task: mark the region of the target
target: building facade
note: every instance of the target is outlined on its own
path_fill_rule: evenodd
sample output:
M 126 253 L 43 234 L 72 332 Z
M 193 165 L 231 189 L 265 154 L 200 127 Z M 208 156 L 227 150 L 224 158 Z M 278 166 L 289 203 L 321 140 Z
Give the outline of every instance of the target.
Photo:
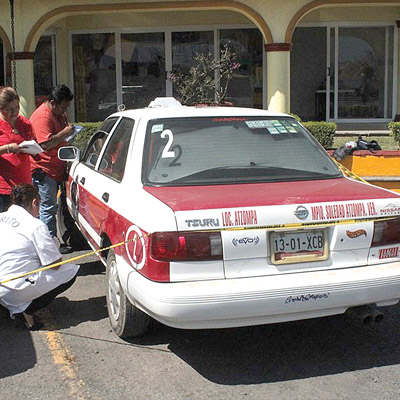
M 295 113 L 305 120 L 335 121 L 341 127 L 357 129 L 382 129 L 399 114 L 398 87 L 398 26 L 400 19 L 400 1 L 318 0 L 273 1 L 269 0 L 152 1 L 58 0 L 9 0 L 0 3 L 0 84 L 14 84 L 20 94 L 25 115 L 29 115 L 54 83 L 65 83 L 74 91 L 75 99 L 71 112 L 71 119 L 77 121 L 100 121 L 123 104 L 128 108 L 142 107 L 158 96 L 174 96 L 174 90 L 170 75 L 172 71 L 190 69 L 197 53 L 218 55 L 223 45 L 229 45 L 237 56 L 240 67 L 235 71 L 227 97 L 233 104 Z

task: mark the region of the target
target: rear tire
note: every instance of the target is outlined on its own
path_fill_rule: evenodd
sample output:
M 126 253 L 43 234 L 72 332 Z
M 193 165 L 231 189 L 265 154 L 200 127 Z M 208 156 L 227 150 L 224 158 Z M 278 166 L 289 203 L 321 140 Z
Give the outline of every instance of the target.
M 107 308 L 109 319 L 112 329 L 118 336 L 122 338 L 142 336 L 147 331 L 150 321 L 150 317 L 145 313 L 130 303 L 120 283 L 117 268 L 116 260 L 114 251 L 110 250 L 108 254 L 107 261 L 106 278 L 107 276 L 107 293 L 106 297 L 107 303 Z

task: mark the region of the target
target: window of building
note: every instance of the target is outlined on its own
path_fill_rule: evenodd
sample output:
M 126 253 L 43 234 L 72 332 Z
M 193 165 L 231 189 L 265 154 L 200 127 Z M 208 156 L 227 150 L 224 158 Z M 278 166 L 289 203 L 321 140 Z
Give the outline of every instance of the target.
M 300 27 L 295 30 L 293 41 L 293 51 L 291 57 L 291 111 L 305 120 L 334 120 L 339 122 L 351 120 L 373 120 L 393 118 L 394 35 L 394 26 L 381 26 L 350 26 Z
M 109 115 L 117 110 L 116 73 L 116 62 L 115 35 L 112 33 L 96 33 L 94 34 L 76 34 L 72 36 L 73 61 L 75 113 L 75 120 L 80 121 L 99 121 L 104 119 Z
M 36 106 L 43 102 L 47 97 L 51 89 L 56 83 L 55 49 L 55 39 L 54 35 L 47 35 L 40 38 L 35 51 L 34 64 L 34 80 L 35 100 Z
M 121 35 L 121 55 L 122 77 L 122 102 L 126 108 L 137 108 L 146 107 L 155 97 L 165 96 L 166 91 L 165 82 L 165 36 L 162 31 L 157 33 L 130 33 Z
M 236 105 L 262 108 L 263 70 L 262 64 L 263 52 L 263 41 L 261 32 L 257 29 L 249 28 L 222 29 L 213 28 L 201 30 L 179 31 L 168 30 L 156 32 L 118 33 L 72 33 L 72 39 L 75 121 L 101 121 L 118 109 L 118 105 L 122 104 L 127 108 L 138 108 L 147 106 L 156 96 L 174 96 L 172 82 L 165 78 L 169 72 L 175 70 L 185 71 L 194 65 L 194 58 L 197 53 L 217 55 L 220 47 L 227 43 L 238 55 L 239 69 L 236 70 L 229 88 L 227 99 Z
M 262 55 L 262 37 L 260 33 L 257 29 L 224 29 L 220 31 L 220 48 L 227 44 L 236 55 L 239 67 L 235 72 L 228 88 L 226 100 L 230 101 L 235 105 L 243 107 L 263 108 L 262 94 L 263 80 Z
M 172 32 L 172 71 L 178 71 L 184 74 L 188 73 L 191 67 L 196 65 L 195 57 L 201 54 L 205 56 L 214 55 L 214 35 L 213 31 L 200 31 L 196 32 L 190 31 L 185 31 L 183 32 Z M 177 96 L 174 90 L 173 96 L 177 98 Z

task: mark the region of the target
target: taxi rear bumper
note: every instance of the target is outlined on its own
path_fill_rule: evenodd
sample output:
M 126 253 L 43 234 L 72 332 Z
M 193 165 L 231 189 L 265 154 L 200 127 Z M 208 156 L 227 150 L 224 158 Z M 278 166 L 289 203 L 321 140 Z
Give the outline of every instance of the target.
M 130 301 L 155 319 L 169 326 L 185 329 L 225 328 L 274 323 L 320 317 L 344 313 L 348 308 L 369 304 L 380 306 L 396 304 L 400 298 L 400 262 L 341 269 L 244 278 L 170 283 L 153 282 L 139 273 L 118 257 L 117 262 L 121 283 Z

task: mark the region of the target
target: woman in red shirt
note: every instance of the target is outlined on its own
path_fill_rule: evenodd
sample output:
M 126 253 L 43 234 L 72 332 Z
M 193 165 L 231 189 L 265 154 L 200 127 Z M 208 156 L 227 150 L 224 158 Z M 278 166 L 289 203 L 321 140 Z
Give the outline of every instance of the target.
M 20 106 L 18 93 L 12 87 L 0 87 L 0 212 L 6 211 L 10 202 L 10 196 L 13 186 L 24 183 L 32 184 L 32 179 L 30 165 L 30 155 L 20 151 L 19 144 L 24 141 L 34 139 L 30 122 L 24 117 L 19 115 Z

